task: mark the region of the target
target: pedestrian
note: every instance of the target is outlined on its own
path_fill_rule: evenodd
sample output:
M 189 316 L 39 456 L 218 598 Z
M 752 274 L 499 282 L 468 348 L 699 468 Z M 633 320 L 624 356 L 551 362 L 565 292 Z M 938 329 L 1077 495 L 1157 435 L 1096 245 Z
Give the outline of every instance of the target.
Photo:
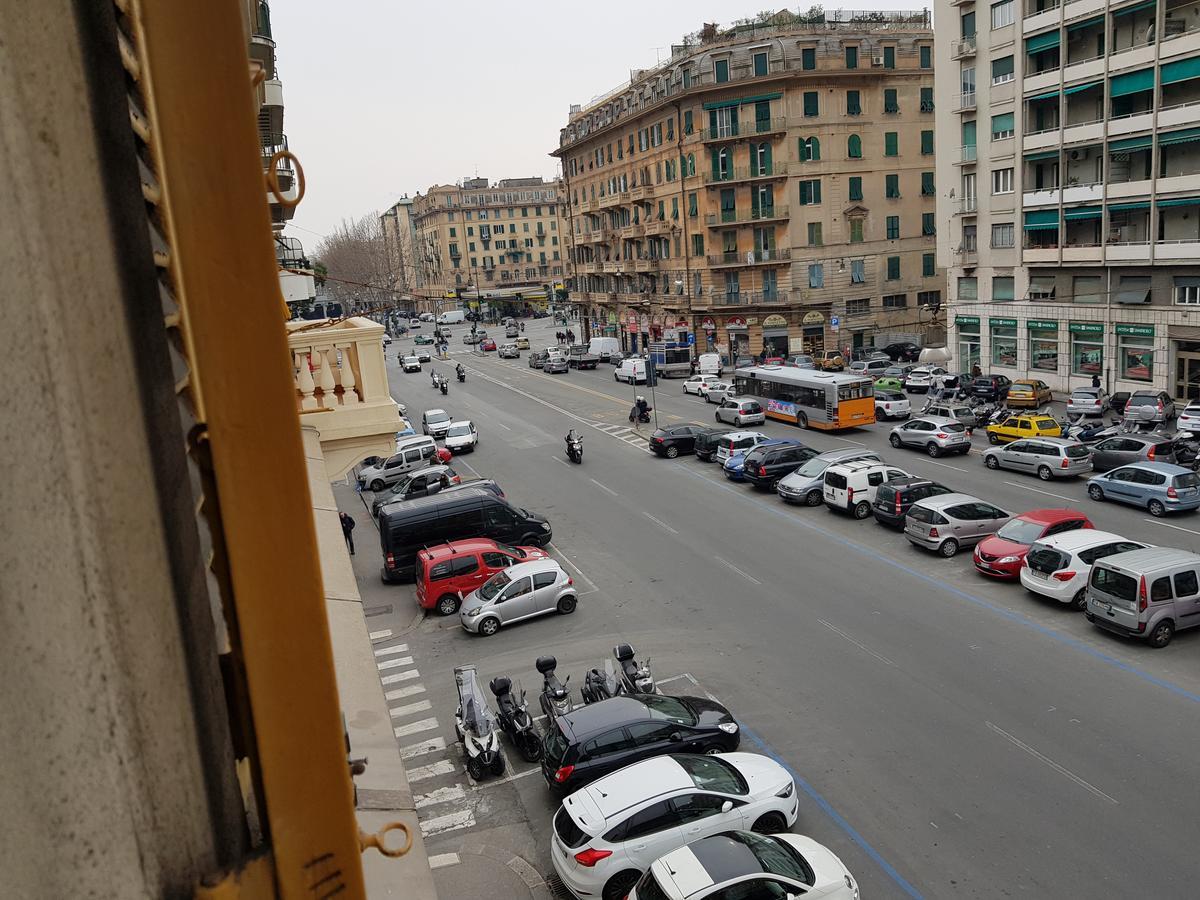
M 344 537 L 350 553 L 350 555 L 355 555 L 355 550 L 353 536 L 352 532 L 356 526 L 356 522 L 350 515 L 345 512 L 340 512 L 339 517 Z
M 1098 374 L 1093 374 L 1092 381 L 1092 387 L 1097 389 L 1101 387 L 1101 382 Z

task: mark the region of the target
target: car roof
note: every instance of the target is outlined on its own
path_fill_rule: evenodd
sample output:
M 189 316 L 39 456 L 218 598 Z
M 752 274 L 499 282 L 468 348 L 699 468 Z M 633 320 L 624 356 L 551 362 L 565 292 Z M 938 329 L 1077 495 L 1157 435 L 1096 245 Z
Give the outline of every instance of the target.
M 435 414 L 439 414 L 448 415 L 444 409 L 438 408 L 432 408 L 424 411 L 423 416 L 429 416 Z
M 1062 508 L 1043 508 L 1020 513 L 1013 517 L 1022 520 L 1044 525 L 1049 525 L 1087 517 L 1077 510 Z
M 428 435 L 408 435 L 395 442 L 395 448 L 391 455 L 394 455 L 402 450 L 417 444 L 428 444 L 430 441 L 436 443 L 432 437 Z
M 731 440 L 735 440 L 747 437 L 765 437 L 761 432 L 744 430 L 742 431 L 732 431 L 722 436 Z
M 515 579 L 528 575 L 537 574 L 548 570 L 565 571 L 556 559 L 550 557 L 546 557 L 541 559 L 529 561 L 512 565 L 505 570 L 510 579 Z
M 951 417 L 935 416 L 920 416 L 910 420 L 914 422 L 922 421 L 931 423 L 938 426 L 947 425 L 962 425 L 957 419 Z
M 693 779 L 674 757 L 668 755 L 647 759 L 630 765 L 590 783 L 581 790 L 587 792 L 603 816 L 608 819 L 644 801 L 675 791 L 696 787 Z
M 465 505 L 471 501 L 487 498 L 498 500 L 493 492 L 483 488 L 467 487 L 452 492 L 442 491 L 434 494 L 387 505 L 381 511 L 381 518 L 402 514 L 407 517 L 417 517 L 419 513 L 452 503 Z
M 1151 569 L 1157 566 L 1183 564 L 1193 561 L 1200 562 L 1200 555 L 1183 549 L 1164 547 L 1149 547 L 1147 548 L 1128 551 L 1098 560 L 1097 564 L 1102 563 L 1107 567 L 1115 568 L 1137 574 L 1139 570 Z
M 1036 543 L 1067 552 L 1073 552 L 1115 541 L 1124 540 L 1134 540 L 1118 534 L 1092 529 L 1075 529 L 1039 539 Z
M 650 716 L 644 703 L 630 695 L 622 695 L 587 705 L 557 717 L 558 721 L 568 727 L 564 731 L 575 740 L 582 741 L 599 732 L 619 725 L 647 720 Z
M 757 452 L 763 450 L 777 449 L 789 445 L 799 446 L 801 442 L 794 439 L 780 438 L 772 438 L 758 444 L 751 452 Z
M 1074 439 L 1048 436 L 1047 437 L 1027 438 L 1022 440 L 1031 441 L 1035 441 L 1042 444 L 1061 447 L 1076 446 L 1083 446 L 1081 442 Z M 994 449 L 1001 450 L 1010 445 L 1002 445 Z
M 843 461 L 847 462 L 858 459 L 864 454 L 872 454 L 878 459 L 878 452 L 865 448 L 838 448 L 840 449 L 831 450 L 820 453 L 817 458 L 827 461 L 832 465 Z
M 473 420 L 452 420 L 450 427 L 461 425 L 471 425 Z
M 914 504 L 922 507 L 939 509 L 964 503 L 971 502 L 984 502 L 980 498 L 963 493 L 949 493 L 923 499 Z
M 851 473 L 885 465 L 882 460 L 858 459 L 851 460 L 831 465 L 830 469 L 836 468 L 844 470 Z
M 1193 469 L 1177 465 L 1160 462 L 1150 461 L 1134 462 L 1117 468 L 1120 469 L 1138 469 L 1147 470 L 1169 475 L 1189 474 L 1193 473 Z
M 744 876 L 767 871 L 748 846 L 727 834 L 718 834 L 694 842 L 688 846 L 696 859 L 708 874 L 714 884 L 720 884 L 726 881 Z
M 496 542 L 490 539 L 482 538 L 469 538 L 445 543 L 421 549 L 417 554 L 427 561 L 438 561 L 458 555 L 480 552 L 490 552 L 498 550 Z

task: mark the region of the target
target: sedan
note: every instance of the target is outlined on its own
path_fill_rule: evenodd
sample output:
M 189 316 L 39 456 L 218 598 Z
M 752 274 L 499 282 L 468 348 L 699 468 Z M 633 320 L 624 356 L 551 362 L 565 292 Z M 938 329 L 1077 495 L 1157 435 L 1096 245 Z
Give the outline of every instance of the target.
M 883 352 L 891 359 L 895 361 L 912 363 L 917 361 L 920 355 L 921 348 L 913 342 L 898 342 L 890 344 L 883 348 Z
M 1200 507 L 1200 476 L 1190 469 L 1171 464 L 1156 462 L 1142 462 L 1118 468 L 1104 474 L 1093 476 L 1088 482 L 1088 495 L 1095 501 L 1112 500 L 1147 509 L 1153 517 L 1160 517 L 1169 512 L 1194 510 Z
M 921 417 L 904 423 L 893 428 L 889 437 L 890 445 L 896 448 L 905 446 L 923 449 L 932 457 L 937 457 L 945 453 L 955 452 L 965 454 L 970 452 L 971 444 L 964 425 L 954 419 L 931 417 Z
M 1050 388 L 1043 381 L 1023 379 L 1012 382 L 1007 392 L 1007 404 L 1011 407 L 1023 406 L 1032 408 L 1036 408 L 1051 402 L 1053 398 Z
M 731 383 L 723 381 L 714 381 L 699 388 L 700 397 L 701 395 L 707 403 L 715 403 L 720 404 L 734 395 L 734 388 Z
M 507 343 L 502 345 L 498 349 L 498 357 L 503 358 L 520 359 L 520 351 L 515 343 Z
M 405 372 L 421 372 L 421 362 L 416 355 L 412 356 L 407 356 L 402 359 L 402 370 Z
M 434 338 L 430 335 L 419 334 L 415 337 L 414 341 L 415 345 L 421 346 L 422 345 L 432 345 L 434 342 Z
M 983 462 L 990 469 L 1004 468 L 1035 474 L 1044 482 L 1056 478 L 1074 477 L 1092 471 L 1091 449 L 1076 441 L 1060 438 L 1041 438 L 1015 441 L 1006 445 L 991 447 L 982 454 Z
M 683 390 L 685 394 L 691 394 L 700 395 L 702 386 L 706 386 L 718 381 L 718 377 L 714 375 L 693 375 L 684 381 L 683 386 Z
M 1109 403 L 1109 397 L 1103 388 L 1084 387 L 1073 390 L 1067 400 L 1066 411 L 1069 416 L 1099 416 L 1103 414 Z
M 479 347 L 481 351 L 489 352 L 490 351 L 497 351 L 497 343 L 492 339 L 488 338 L 481 341 Z
M 947 374 L 945 369 L 935 366 L 922 366 L 912 369 L 906 376 L 904 386 L 907 391 L 914 392 L 927 392 L 934 383 L 934 379 Z
M 468 419 L 451 423 L 446 433 L 444 442 L 445 448 L 453 453 L 473 452 L 477 447 L 479 441 L 476 426 Z
M 1017 579 L 1030 546 L 1038 540 L 1066 532 L 1081 529 L 1090 529 L 1094 526 L 1084 514 L 1068 509 L 1042 509 L 1028 512 L 1012 518 L 994 534 L 981 541 L 976 547 L 974 555 L 974 564 L 978 572 L 991 577 L 1008 580 Z
M 731 424 L 736 427 L 765 423 L 765 411 L 763 407 L 757 400 L 732 398 L 725 401 L 716 410 L 715 417 L 716 421 Z
M 1086 589 L 1092 565 L 1096 560 L 1116 554 L 1144 548 L 1149 545 L 1128 540 L 1118 535 L 1093 529 L 1079 529 L 1055 536 L 1040 539 L 1029 548 L 1024 566 L 1020 570 L 1020 583 L 1030 592 L 1053 599 L 1081 611 L 1086 610 Z
M 693 453 L 695 449 L 695 439 L 697 434 L 707 430 L 706 426 L 695 424 L 679 424 L 656 430 L 649 438 L 649 449 L 658 455 L 673 459 L 682 453 Z

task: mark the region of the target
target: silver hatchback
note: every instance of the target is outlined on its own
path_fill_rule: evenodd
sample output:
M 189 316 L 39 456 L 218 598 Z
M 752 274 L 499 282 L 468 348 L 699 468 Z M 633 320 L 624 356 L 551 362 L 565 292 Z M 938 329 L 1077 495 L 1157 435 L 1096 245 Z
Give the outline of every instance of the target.
M 1044 482 L 1056 478 L 1074 477 L 1092 471 L 1091 450 L 1077 441 L 1059 438 L 1021 439 L 1005 445 L 993 446 L 983 453 L 984 464 L 990 469 L 1004 468 L 1035 474 Z
M 556 560 L 548 558 L 515 565 L 498 572 L 476 590 L 463 599 L 460 614 L 460 622 L 466 631 L 486 636 L 494 635 L 502 625 L 507 625 L 532 617 L 553 612 L 567 615 L 576 609 L 578 596 L 572 579 Z
M 975 497 L 959 493 L 950 493 L 927 498 L 916 503 L 909 509 L 905 521 L 905 537 L 914 545 L 937 552 L 945 558 L 953 557 L 960 548 L 973 546 L 996 532 L 1012 518 L 1012 514 Z
M 731 424 L 738 428 L 746 425 L 761 424 L 765 423 L 765 411 L 762 405 L 756 399 L 740 398 L 731 398 L 724 401 L 717 409 L 715 415 L 716 421 Z
M 971 443 L 964 424 L 955 419 L 946 417 L 923 416 L 904 423 L 893 428 L 889 437 L 890 444 L 896 448 L 905 446 L 923 449 L 932 457 L 937 457 L 947 453 L 970 453 Z

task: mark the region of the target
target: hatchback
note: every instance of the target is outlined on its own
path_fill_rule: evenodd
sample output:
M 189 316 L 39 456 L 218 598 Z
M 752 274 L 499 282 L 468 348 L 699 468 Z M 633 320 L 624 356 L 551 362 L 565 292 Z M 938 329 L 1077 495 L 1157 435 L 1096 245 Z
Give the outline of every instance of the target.
M 730 398 L 734 395 L 734 387 L 732 383 L 724 381 L 714 381 L 706 385 L 702 386 L 699 392 L 707 403 L 715 403 L 719 404 Z
M 887 376 L 883 376 L 876 379 L 873 384 L 874 392 L 899 392 L 903 391 L 904 385 L 903 379 L 899 377 Z
M 815 368 L 815 360 L 811 355 L 805 354 L 797 354 L 787 358 L 783 364 L 799 368 L 811 369 Z
M 550 857 L 560 878 L 577 897 L 623 898 L 656 858 L 693 840 L 729 829 L 747 829 L 763 834 L 786 830 L 797 820 L 798 800 L 793 779 L 778 763 L 764 756 L 746 753 L 730 753 L 704 756 L 680 754 L 646 759 L 598 780 L 567 796 L 553 818 Z
M 878 381 L 875 383 L 874 397 L 876 418 L 882 421 L 892 419 L 907 419 L 911 413 L 911 404 L 906 395 L 897 390 L 880 390 Z
M 1200 476 L 1190 469 L 1162 462 L 1141 462 L 1114 469 L 1104 474 L 1093 476 L 1088 482 L 1088 494 L 1094 501 L 1113 500 L 1147 509 L 1152 516 L 1160 517 L 1169 512 L 1188 511 L 1200 508 Z
M 734 454 L 747 452 L 755 446 L 768 440 L 767 436 L 759 432 L 749 431 L 731 431 L 717 439 L 714 458 L 717 462 L 722 464 Z
M 920 500 L 909 509 L 905 522 L 905 537 L 914 545 L 940 553 L 945 558 L 953 557 L 961 547 L 971 547 L 998 530 L 1012 518 L 1011 514 L 991 504 L 972 496 L 960 493 L 952 493 Z
M 913 476 L 894 479 L 878 486 L 872 504 L 871 511 L 878 523 L 893 528 L 902 529 L 909 509 L 917 502 L 926 498 L 953 493 L 952 489 L 929 479 Z
M 1030 592 L 1053 599 L 1081 611 L 1086 610 L 1086 588 L 1092 564 L 1099 559 L 1148 546 L 1112 533 L 1091 529 L 1079 529 L 1037 540 L 1029 549 L 1020 572 L 1020 583 Z
M 948 418 L 922 417 L 904 423 L 893 428 L 889 437 L 890 445 L 896 448 L 904 446 L 922 448 L 932 457 L 938 457 L 946 453 L 954 452 L 964 454 L 970 452 L 971 444 L 964 425 L 956 420 Z
M 976 546 L 973 560 L 977 571 L 982 574 L 1001 579 L 1012 580 L 1017 579 L 1028 549 L 1036 540 L 1071 531 L 1092 528 L 1092 524 L 1086 516 L 1076 511 L 1067 509 L 1040 509 L 1021 514 L 1010 520 L 993 535 L 985 538 Z
M 490 338 L 486 338 L 480 342 L 479 347 L 481 351 L 487 351 L 489 352 L 498 350 L 496 341 Z
M 739 482 L 744 481 L 744 467 L 747 455 L 755 449 L 778 447 L 792 443 L 783 439 L 766 439 L 749 450 L 741 452 L 734 452 L 722 463 L 722 472 L 728 479 Z
M 1152 434 L 1129 434 L 1109 437 L 1095 444 L 1092 448 L 1092 463 L 1095 471 L 1102 472 L 1121 466 L 1145 461 L 1175 464 L 1175 445 L 1172 439 L 1162 435 Z
M 689 377 L 683 383 L 683 392 L 686 394 L 693 394 L 698 395 L 702 393 L 701 386 L 711 384 L 719 380 L 718 376 L 710 374 L 702 374 Z
M 1125 417 L 1136 421 L 1165 422 L 1175 417 L 1176 413 L 1175 404 L 1170 394 L 1164 391 L 1138 391 L 1132 393 L 1126 404 L 1124 412 Z
M 1051 402 L 1053 398 L 1051 390 L 1043 381 L 1034 379 L 1020 379 L 1012 382 L 1008 389 L 1006 402 L 1011 407 L 1023 406 L 1032 408 L 1036 408 Z
M 466 631 L 486 636 L 494 635 L 502 625 L 506 626 L 522 620 L 553 612 L 568 614 L 576 609 L 578 597 L 571 577 L 555 559 L 547 558 L 518 564 L 495 574 L 481 586 L 463 599 L 460 615 L 460 622 Z
M 565 356 L 557 355 L 550 355 L 543 364 L 542 368 L 545 373 L 550 374 L 561 374 L 569 372 L 569 364 L 568 360 Z
M 1074 477 L 1092 471 L 1091 450 L 1077 441 L 1063 438 L 1040 438 L 1014 441 L 1008 444 L 989 448 L 982 454 L 983 462 L 990 470 L 1003 468 L 1035 474 L 1044 482 L 1056 478 Z
M 891 361 L 885 357 L 852 362 L 850 366 L 850 372 L 853 374 L 862 375 L 873 378 L 881 376 L 883 372 L 891 366 Z
M 716 421 L 731 424 L 736 427 L 748 425 L 765 423 L 765 411 L 763 407 L 757 400 L 744 398 L 740 399 L 732 398 L 724 401 L 715 412 Z
M 1190 431 L 1194 433 L 1200 432 L 1200 402 L 1190 401 L 1179 415 L 1177 422 L 1177 428 L 1181 431 Z
M 518 350 L 526 350 L 530 349 L 530 343 L 527 337 L 518 337 L 514 343 Z
M 1005 375 L 989 375 L 987 376 L 978 376 L 971 382 L 970 391 L 973 396 L 982 401 L 989 402 L 997 402 L 1005 399 L 1011 382 Z
M 935 378 L 946 375 L 946 370 L 936 366 L 920 366 L 909 371 L 905 378 L 904 385 L 906 390 L 910 392 L 927 392 L 933 384 Z
M 767 442 L 745 453 L 742 478 L 757 488 L 772 488 L 782 478 L 799 468 L 803 463 L 817 455 L 817 451 L 797 441 L 785 441 L 781 443 Z
M 656 430 L 649 438 L 649 449 L 658 455 L 673 459 L 682 453 L 692 453 L 695 449 L 695 437 L 697 433 L 704 431 L 707 427 L 697 424 L 679 424 Z
M 1023 438 L 1061 437 L 1062 425 L 1051 416 L 1039 415 L 1013 415 L 999 423 L 987 426 L 986 430 L 989 442 L 993 444 L 1005 443 Z
M 432 358 L 431 352 L 428 347 L 417 347 L 414 351 L 418 362 L 422 363 L 431 362 Z
M 452 422 L 447 431 L 444 442 L 444 446 L 453 453 L 474 452 L 478 445 L 479 441 L 477 430 L 472 421 L 466 420 Z
M 475 590 L 495 574 L 521 563 L 548 558 L 548 552 L 535 547 L 514 547 L 483 538 L 473 538 L 435 545 L 417 552 L 414 572 L 417 604 L 424 609 L 436 609 L 443 617 L 458 611 L 462 598 Z
M 945 403 L 935 402 L 924 408 L 921 412 L 922 416 L 936 417 L 952 419 L 959 421 L 968 429 L 973 429 L 977 424 L 974 412 L 969 405 L 957 403 Z
M 1103 388 L 1083 387 L 1073 390 L 1067 400 L 1066 411 L 1069 416 L 1099 416 L 1103 414 L 1108 405 L 1108 396 Z

